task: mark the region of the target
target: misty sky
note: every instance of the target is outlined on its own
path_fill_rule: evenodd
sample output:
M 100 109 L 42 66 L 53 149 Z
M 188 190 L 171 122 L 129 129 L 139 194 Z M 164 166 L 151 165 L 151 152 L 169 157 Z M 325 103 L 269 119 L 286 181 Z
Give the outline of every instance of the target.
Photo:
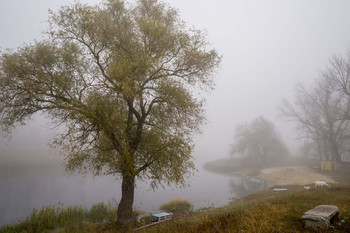
M 228 156 L 230 145 L 233 141 L 234 129 L 237 124 L 248 123 L 260 115 L 275 123 L 284 141 L 292 147 L 298 144 L 292 140 L 297 136 L 293 130 L 293 125 L 278 118 L 277 108 L 283 98 L 292 99 L 294 85 L 299 81 L 310 83 L 318 76 L 318 72 L 326 65 L 331 55 L 335 54 L 343 55 L 350 44 L 350 1 L 344 0 L 218 0 L 164 0 L 180 11 L 180 17 L 190 26 L 207 31 L 208 37 L 212 47 L 216 48 L 223 57 L 222 65 L 217 74 L 216 81 L 216 89 L 208 96 L 206 108 L 208 123 L 203 129 L 203 134 L 195 136 L 197 158 L 212 160 Z M 41 32 L 47 28 L 48 8 L 55 10 L 61 5 L 74 2 L 73 0 L 0 0 L 0 49 L 15 48 L 42 38 Z M 0 145 L 45 146 L 48 138 L 48 127 L 44 120 L 29 122 L 30 126 L 18 129 L 10 142 L 0 138 Z M 96 4 L 101 1 L 96 0 L 84 0 L 80 2 Z

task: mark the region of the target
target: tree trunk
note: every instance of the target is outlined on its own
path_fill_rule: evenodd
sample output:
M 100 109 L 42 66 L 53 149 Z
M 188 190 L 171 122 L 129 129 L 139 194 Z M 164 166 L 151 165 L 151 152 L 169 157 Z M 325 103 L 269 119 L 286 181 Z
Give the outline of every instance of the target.
M 341 154 L 339 152 L 337 143 L 335 139 L 331 139 L 330 142 L 331 140 L 331 151 L 332 159 L 338 161 L 336 162 L 341 162 Z
M 125 225 L 127 225 L 132 224 L 135 220 L 133 215 L 133 211 L 134 191 L 134 182 L 135 178 L 128 175 L 124 175 L 123 177 L 122 186 L 122 196 L 120 202 L 118 206 L 117 221 Z
M 337 161 L 339 164 L 341 161 L 341 156 L 338 149 L 337 145 L 334 145 L 333 143 L 332 148 L 332 156 L 333 160 Z

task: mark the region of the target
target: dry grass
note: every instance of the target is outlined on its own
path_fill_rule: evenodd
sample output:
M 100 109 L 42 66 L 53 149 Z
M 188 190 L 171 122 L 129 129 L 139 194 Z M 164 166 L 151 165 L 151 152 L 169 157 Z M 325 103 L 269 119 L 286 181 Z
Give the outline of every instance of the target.
M 291 191 L 284 193 L 273 193 L 271 189 L 252 195 L 233 203 L 225 208 L 221 208 L 205 213 L 198 214 L 191 218 L 174 221 L 139 232 L 199 232 L 294 232 L 308 232 L 303 227 L 301 219 L 302 214 L 308 210 L 320 204 L 333 204 L 340 208 L 342 217 L 346 222 L 340 226 L 336 225 L 335 229 L 332 229 L 328 232 L 345 232 L 350 229 L 350 187 L 338 185 L 330 189 L 316 190 L 304 190 L 297 186 L 291 186 Z

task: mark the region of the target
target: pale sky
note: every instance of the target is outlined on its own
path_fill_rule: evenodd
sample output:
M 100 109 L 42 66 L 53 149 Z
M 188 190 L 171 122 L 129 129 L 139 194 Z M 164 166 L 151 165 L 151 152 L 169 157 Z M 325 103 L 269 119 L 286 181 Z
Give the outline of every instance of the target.
M 292 147 L 298 145 L 294 140 L 297 136 L 293 130 L 293 125 L 278 118 L 277 108 L 283 98 L 292 100 L 294 84 L 299 81 L 310 83 L 318 76 L 318 72 L 326 65 L 331 55 L 335 54 L 342 55 L 350 45 L 350 1 L 344 0 L 200 0 L 163 0 L 179 10 L 181 18 L 190 26 L 207 31 L 209 43 L 223 56 L 221 68 L 217 71 L 216 84 L 216 89 L 208 96 L 206 109 L 208 124 L 202 128 L 204 133 L 195 136 L 196 148 L 195 158 L 211 160 L 228 156 L 230 145 L 233 141 L 234 129 L 237 124 L 248 123 L 260 115 L 275 123 L 277 129 L 286 143 Z M 56 10 L 58 6 L 74 2 L 70 0 L 0 0 L 0 49 L 15 48 L 42 38 L 41 33 L 47 27 L 48 9 Z M 29 122 L 29 126 L 17 130 L 10 142 L 0 138 L 0 145 L 45 146 L 48 138 L 46 122 L 42 121 Z M 80 2 L 96 4 L 101 1 L 85 0 Z

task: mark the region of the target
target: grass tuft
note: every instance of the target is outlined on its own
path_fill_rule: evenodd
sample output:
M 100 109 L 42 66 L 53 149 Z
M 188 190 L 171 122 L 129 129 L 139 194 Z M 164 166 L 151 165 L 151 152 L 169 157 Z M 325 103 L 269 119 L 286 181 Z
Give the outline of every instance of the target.
M 175 199 L 161 205 L 160 210 L 168 212 L 183 212 L 191 210 L 192 206 L 192 205 L 189 201 L 181 199 Z
M 116 205 L 113 205 L 110 201 L 107 205 L 102 202 L 93 205 L 89 210 L 81 206 L 68 206 L 64 208 L 62 204 L 55 205 L 49 206 L 43 206 L 40 210 L 34 209 L 30 215 L 24 220 L 13 226 L 9 225 L 0 228 L 0 233 L 25 232 L 29 233 L 44 232 L 48 232 L 56 228 L 70 228 L 79 227 L 93 223 L 101 223 L 105 221 L 112 221 L 116 219 L 117 215 L 117 210 Z

